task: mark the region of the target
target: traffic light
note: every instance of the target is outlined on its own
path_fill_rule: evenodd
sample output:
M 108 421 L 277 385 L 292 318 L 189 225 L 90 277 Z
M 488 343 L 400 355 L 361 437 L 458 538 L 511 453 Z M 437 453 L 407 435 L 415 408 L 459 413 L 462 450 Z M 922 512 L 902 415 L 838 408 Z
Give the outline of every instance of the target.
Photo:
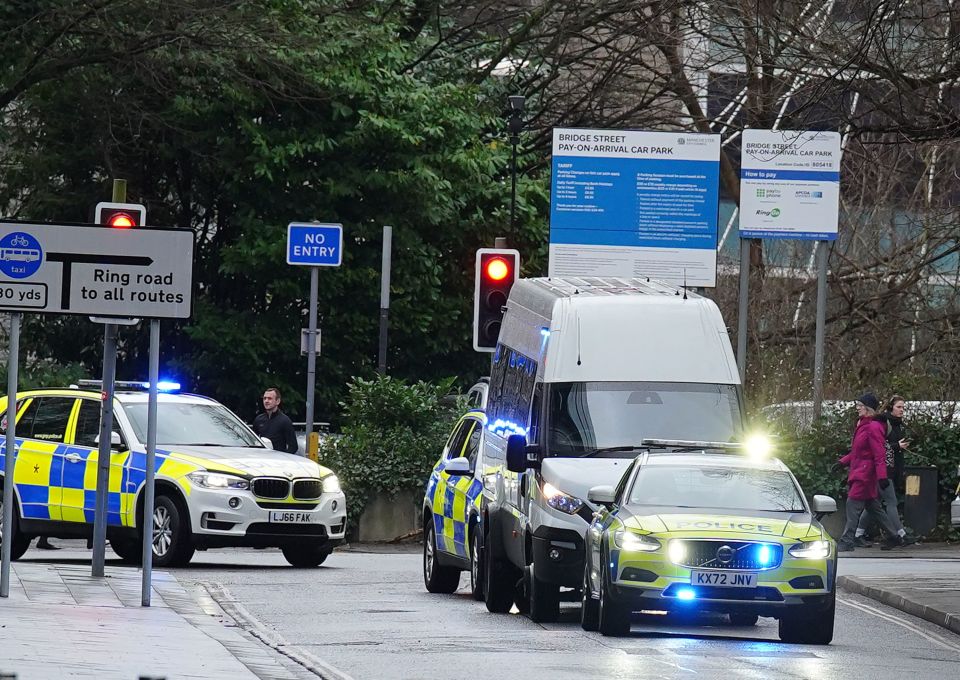
M 473 339 L 473 346 L 476 351 L 493 352 L 498 341 L 504 310 L 510 291 L 518 276 L 520 260 L 518 251 L 513 249 L 496 249 L 482 248 L 476 252 Z
M 95 223 L 117 228 L 130 228 L 145 225 L 146 209 L 142 204 L 101 202 L 96 205 Z

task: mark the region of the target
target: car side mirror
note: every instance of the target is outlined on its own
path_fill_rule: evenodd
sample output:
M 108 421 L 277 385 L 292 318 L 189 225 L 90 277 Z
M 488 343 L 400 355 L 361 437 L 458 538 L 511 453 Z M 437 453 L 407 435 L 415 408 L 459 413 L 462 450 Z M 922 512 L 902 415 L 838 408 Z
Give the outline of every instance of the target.
M 524 435 L 514 434 L 509 436 L 507 441 L 506 460 L 508 470 L 515 473 L 523 473 L 529 468 L 535 468 L 539 467 L 539 447 L 534 445 L 528 445 Z
M 117 450 L 121 450 L 123 447 L 123 442 L 121 437 L 119 433 L 115 431 L 111 431 L 111 438 L 110 445 L 111 449 Z M 100 438 L 99 433 L 95 438 L 95 443 L 99 448 Z
M 451 476 L 463 476 L 472 474 L 468 458 L 462 457 L 452 458 L 447 460 L 443 468 L 444 472 Z
M 812 502 L 812 510 L 817 520 L 821 519 L 825 515 L 833 513 L 837 511 L 837 505 L 834 498 L 824 495 L 815 495 Z
M 269 449 L 273 449 L 273 444 L 271 439 L 267 437 L 262 436 L 258 438 L 260 439 L 260 441 Z
M 593 486 L 589 489 L 587 497 L 590 502 L 608 507 L 615 503 L 616 493 L 615 489 L 611 486 L 607 485 Z

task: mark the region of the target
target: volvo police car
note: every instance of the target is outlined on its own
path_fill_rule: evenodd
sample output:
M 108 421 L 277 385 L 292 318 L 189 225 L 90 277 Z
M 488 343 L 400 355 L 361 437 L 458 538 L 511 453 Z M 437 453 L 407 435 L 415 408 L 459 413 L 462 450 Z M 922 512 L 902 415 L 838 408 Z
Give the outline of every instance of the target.
M 197 549 L 237 546 L 278 547 L 292 566 L 319 566 L 344 536 L 346 517 L 345 497 L 333 472 L 308 459 L 270 449 L 231 411 L 209 397 L 187 394 L 158 394 L 155 505 L 152 517 L 154 565 L 161 567 L 187 564 Z M 13 527 L 1 527 L 3 540 L 11 539 L 13 558 L 22 557 L 33 537 L 91 537 L 95 511 L 101 392 L 69 388 L 18 392 L 16 438 L 18 450 L 14 472 Z M 124 561 L 139 562 L 145 482 L 148 396 L 141 383 L 118 383 L 115 395 L 107 513 L 107 534 L 112 548 Z M 0 450 L 0 482 L 5 462 L 5 439 Z M 6 413 L 7 397 L 1 397 L 0 412 Z M 6 432 L 5 414 L 0 424 Z
M 834 627 L 836 564 L 836 545 L 817 519 L 837 509 L 834 499 L 816 495 L 810 507 L 789 469 L 777 459 L 756 460 L 746 456 L 708 451 L 697 453 L 643 453 L 632 462 L 617 488 L 599 485 L 589 490 L 587 498 L 601 506 L 587 532 L 581 615 L 582 628 L 617 636 L 629 632 L 629 615 L 637 610 L 726 613 L 734 625 L 754 625 L 759 616 L 779 618 L 779 636 L 783 642 L 830 644 Z
M 440 458 L 431 472 L 423 502 L 423 576 L 426 589 L 433 593 L 452 593 L 458 589 L 461 571 L 466 570 L 470 573 L 471 592 L 475 600 L 483 599 L 481 576 L 481 555 L 479 521 L 482 496 L 481 465 L 478 459 L 486 418 L 481 410 L 473 410 L 460 418 L 447 440 Z

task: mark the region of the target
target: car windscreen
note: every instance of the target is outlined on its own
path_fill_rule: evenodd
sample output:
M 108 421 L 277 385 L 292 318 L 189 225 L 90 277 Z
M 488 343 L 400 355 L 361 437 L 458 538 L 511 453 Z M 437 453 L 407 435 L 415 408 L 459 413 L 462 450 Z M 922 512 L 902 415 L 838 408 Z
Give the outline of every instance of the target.
M 547 456 L 579 456 L 602 448 L 636 446 L 644 439 L 659 439 L 718 442 L 736 441 L 739 436 L 741 420 L 737 390 L 731 385 L 687 383 L 628 382 L 577 382 L 550 384 L 547 443 Z
M 805 512 L 804 503 L 792 476 L 787 471 L 746 469 L 748 468 L 653 465 L 640 468 L 629 494 L 629 504 L 665 508 L 704 508 L 740 511 Z
M 218 404 L 160 402 L 157 406 L 157 446 L 202 446 L 263 447 L 262 442 L 227 408 Z M 139 441 L 145 443 L 147 439 L 147 403 L 124 404 L 124 409 Z

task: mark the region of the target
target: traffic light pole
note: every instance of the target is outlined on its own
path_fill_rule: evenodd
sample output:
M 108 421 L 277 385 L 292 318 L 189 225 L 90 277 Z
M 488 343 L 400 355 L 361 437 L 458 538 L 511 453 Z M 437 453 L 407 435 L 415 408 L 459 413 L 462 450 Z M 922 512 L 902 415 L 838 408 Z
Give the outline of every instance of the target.
M 13 311 L 10 315 L 9 349 L 8 353 L 7 420 L 3 489 L 2 520 L 0 538 L 2 538 L 2 563 L 0 563 L 0 597 L 9 598 L 10 576 L 12 549 L 12 533 L 14 505 L 14 494 L 13 485 L 16 451 L 16 398 L 18 383 L 18 365 L 21 313 Z
M 104 577 L 104 572 L 107 514 L 111 453 L 111 437 L 113 421 L 113 405 L 116 363 L 116 353 L 118 329 L 116 324 L 105 324 L 102 387 L 101 419 L 99 435 L 96 495 L 93 542 L 92 573 L 93 577 Z

